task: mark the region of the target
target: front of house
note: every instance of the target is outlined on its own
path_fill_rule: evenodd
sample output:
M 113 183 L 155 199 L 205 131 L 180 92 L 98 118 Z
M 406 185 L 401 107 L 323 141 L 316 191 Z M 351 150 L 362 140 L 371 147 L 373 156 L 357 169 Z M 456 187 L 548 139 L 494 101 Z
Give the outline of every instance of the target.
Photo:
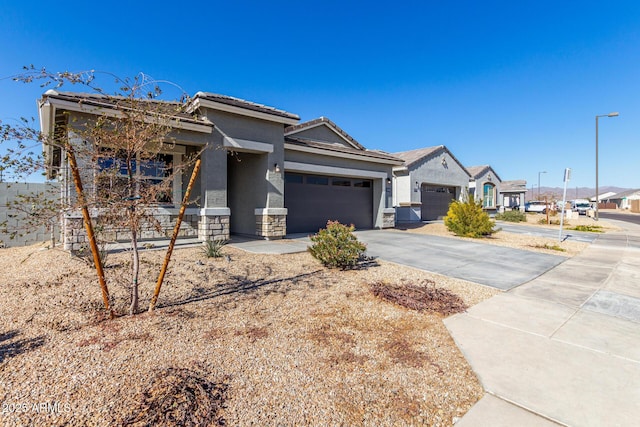
M 327 118 L 301 123 L 297 115 L 271 107 L 223 95 L 199 92 L 191 100 L 186 114 L 177 118 L 171 144 L 154 161 L 154 167 L 145 167 L 145 171 L 163 170 L 162 165 L 178 165 L 185 158 L 201 151 L 202 167 L 191 195 L 196 202 L 187 208 L 179 236 L 196 237 L 200 240 L 229 238 L 230 234 L 250 235 L 266 239 L 279 239 L 290 233 L 304 233 L 315 232 L 330 220 L 352 223 L 359 229 L 394 227 L 395 219 L 390 200 L 392 168 L 402 164 L 402 160 L 381 152 L 368 150 Z M 49 90 L 38 103 L 43 133 L 65 132 L 73 145 L 84 143 L 73 133 L 73 127 L 89 115 L 112 114 L 112 106 L 102 96 L 59 92 Z M 173 180 L 171 194 L 161 203 L 153 207 L 155 216 L 162 226 L 162 231 L 143 229 L 142 239 L 166 238 L 177 216 L 179 204 L 186 189 L 188 176 L 176 176 Z M 62 199 L 75 197 L 66 155 L 60 148 L 46 147 L 48 165 L 48 176 L 62 182 Z M 76 212 L 64 212 L 62 220 L 62 237 L 66 249 L 79 249 L 86 241 L 81 216 Z M 108 237 L 112 240 L 126 239 L 115 230 Z M 91 171 L 86 170 L 82 181 L 92 182 Z M 96 191 L 94 185 L 87 191 Z
M 471 176 L 469 184 L 469 193 L 474 196 L 474 200 L 481 200 L 483 209 L 489 213 L 496 213 L 502 206 L 502 200 L 500 200 L 500 186 L 502 181 L 498 175 L 489 164 L 488 165 L 472 166 L 466 168 Z
M 394 199 L 393 204 L 396 210 L 397 222 L 417 222 L 441 219 L 446 216 L 451 200 L 463 200 L 467 195 L 470 176 L 466 169 L 450 151 L 443 145 L 402 152 L 393 153 L 394 156 L 403 159 L 405 163 L 394 168 L 393 189 Z

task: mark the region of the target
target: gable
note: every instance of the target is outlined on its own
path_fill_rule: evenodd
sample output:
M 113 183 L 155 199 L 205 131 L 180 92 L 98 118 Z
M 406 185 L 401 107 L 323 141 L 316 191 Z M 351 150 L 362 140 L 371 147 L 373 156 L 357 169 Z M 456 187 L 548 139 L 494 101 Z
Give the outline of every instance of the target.
M 365 147 L 360 144 L 353 138 L 329 119 L 325 117 L 320 118 L 285 128 L 285 136 L 295 137 L 295 138 L 336 145 L 359 150 L 365 150 Z

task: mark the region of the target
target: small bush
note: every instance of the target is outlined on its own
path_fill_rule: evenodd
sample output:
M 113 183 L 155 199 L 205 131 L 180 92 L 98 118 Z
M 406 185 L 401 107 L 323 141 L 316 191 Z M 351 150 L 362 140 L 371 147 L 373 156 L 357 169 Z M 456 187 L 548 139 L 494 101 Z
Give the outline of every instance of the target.
M 561 252 L 565 252 L 566 250 L 558 245 L 556 244 L 552 245 L 548 244 L 542 244 L 538 245 L 532 245 L 532 247 L 542 249 L 552 250 Z
M 497 220 L 501 220 L 509 222 L 526 222 L 527 218 L 525 213 L 518 210 L 514 210 L 510 211 L 506 211 L 502 213 L 496 214 L 495 219 Z
M 222 256 L 222 250 L 223 246 L 229 242 L 226 240 L 214 239 L 216 240 L 206 240 L 202 249 L 206 257 L 211 258 L 218 258 Z
M 331 268 L 339 268 L 344 269 L 354 267 L 365 253 L 366 245 L 358 241 L 356 237 L 353 233 L 355 229 L 354 225 L 348 226 L 344 225 L 336 221 L 328 221 L 325 229 L 321 229 L 318 233 L 311 237 L 313 244 L 308 249 L 312 256 L 317 259 L 325 266 Z
M 570 229 L 572 230 L 586 232 L 590 232 L 601 233 L 603 232 L 602 227 L 603 226 L 593 225 L 578 225 Z
M 444 220 L 445 225 L 448 230 L 459 236 L 477 238 L 490 235 L 498 230 L 494 229 L 495 223 L 482 208 L 480 202 L 476 202 L 471 195 L 466 202 L 454 201 L 450 203 L 448 212 Z

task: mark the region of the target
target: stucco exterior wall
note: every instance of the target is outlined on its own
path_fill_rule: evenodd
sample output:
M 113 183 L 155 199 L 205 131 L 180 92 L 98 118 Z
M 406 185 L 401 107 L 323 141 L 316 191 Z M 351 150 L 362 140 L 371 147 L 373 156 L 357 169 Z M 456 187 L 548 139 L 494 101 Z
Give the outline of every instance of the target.
M 420 203 L 421 199 L 421 195 L 420 188 L 422 184 L 437 185 L 452 187 L 456 187 L 456 199 L 460 200 L 466 192 L 469 184 L 469 175 L 447 151 L 440 151 L 424 158 L 410 168 L 410 186 L 409 190 L 411 203 Z M 406 187 L 403 187 L 405 192 L 404 196 L 406 199 Z M 416 181 L 419 183 L 416 187 Z
M 230 232 L 251 235 L 257 234 L 262 236 L 262 230 L 268 230 L 271 238 L 272 230 L 280 228 L 266 224 L 263 217 L 256 218 L 255 209 L 276 208 L 284 208 L 284 129 L 283 124 L 204 108 L 207 118 L 215 124 L 214 134 L 217 146 L 226 147 L 210 154 L 212 167 L 207 169 L 206 181 L 202 187 L 207 194 L 207 207 L 230 207 Z M 243 146 L 244 141 L 250 141 L 254 146 Z M 260 224 L 259 231 L 256 225 Z M 234 145 L 237 141 L 239 146 Z
M 310 139 L 316 141 L 323 141 L 331 143 L 339 144 L 348 147 L 352 148 L 354 147 L 350 144 L 343 138 L 325 125 L 320 125 L 312 128 L 302 130 L 292 135 L 293 137 L 297 137 L 306 139 Z

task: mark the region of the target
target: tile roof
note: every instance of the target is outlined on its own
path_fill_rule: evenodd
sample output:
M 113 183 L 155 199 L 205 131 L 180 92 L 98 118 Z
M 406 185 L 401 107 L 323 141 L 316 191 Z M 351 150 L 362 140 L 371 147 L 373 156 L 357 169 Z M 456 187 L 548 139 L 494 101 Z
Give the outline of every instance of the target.
M 463 171 L 469 174 L 467 170 L 446 146 L 442 145 L 437 145 L 439 146 L 426 147 L 418 149 L 401 152 L 392 153 L 392 155 L 405 161 L 405 167 L 410 168 L 426 157 L 435 155 L 442 151 L 446 152 L 459 166 Z
M 198 98 L 246 109 L 259 112 L 295 120 L 300 120 L 299 116 L 295 114 L 269 106 L 229 96 L 206 92 L 199 92 L 194 96 L 194 100 Z
M 478 166 L 474 166 L 468 167 L 466 168 L 470 174 L 473 179 L 477 179 L 486 173 L 490 171 L 495 175 L 498 180 L 502 182 L 502 181 L 498 175 L 493 168 L 489 165 L 482 165 Z
M 446 150 L 446 148 L 443 144 L 438 146 L 428 147 L 407 151 L 393 153 L 393 156 L 397 157 L 405 161 L 405 166 L 410 167 L 425 157 L 444 149 Z
M 342 145 L 316 141 L 289 136 L 285 136 L 285 142 L 291 144 L 340 153 L 351 154 L 363 157 L 368 157 L 374 159 L 384 160 L 390 162 L 390 163 L 401 164 L 402 160 L 390 154 L 376 150 L 363 150 L 354 148 L 346 147 Z
M 640 194 L 640 189 L 632 189 L 621 192 L 609 197 L 609 199 L 620 199 L 634 195 L 639 194 Z M 599 195 L 600 199 L 602 199 L 602 194 Z
M 119 96 L 104 95 L 96 93 L 68 92 L 60 92 L 52 90 L 48 90 L 43 96 L 43 98 L 51 98 L 90 106 L 114 109 L 131 108 L 128 103 L 131 99 L 127 97 Z M 157 112 L 176 117 L 183 121 L 201 124 L 211 124 L 207 121 L 203 121 L 184 111 L 184 105 L 178 102 L 139 98 L 135 98 L 135 102 L 148 103 L 158 108 Z
M 319 117 L 319 118 L 285 128 L 285 135 L 290 135 L 290 134 L 299 132 L 306 129 L 315 127 L 321 124 L 325 124 L 331 128 L 337 133 L 348 141 L 353 146 L 362 150 L 366 150 L 367 149 L 332 121 L 325 117 Z
M 477 178 L 487 172 L 487 170 L 491 168 L 490 167 L 489 165 L 483 165 L 479 166 L 471 166 L 466 168 L 470 174 L 474 179 Z
M 500 192 L 505 193 L 514 192 L 512 193 L 527 192 L 526 184 L 526 180 L 512 180 L 510 181 L 501 181 L 500 186 Z

